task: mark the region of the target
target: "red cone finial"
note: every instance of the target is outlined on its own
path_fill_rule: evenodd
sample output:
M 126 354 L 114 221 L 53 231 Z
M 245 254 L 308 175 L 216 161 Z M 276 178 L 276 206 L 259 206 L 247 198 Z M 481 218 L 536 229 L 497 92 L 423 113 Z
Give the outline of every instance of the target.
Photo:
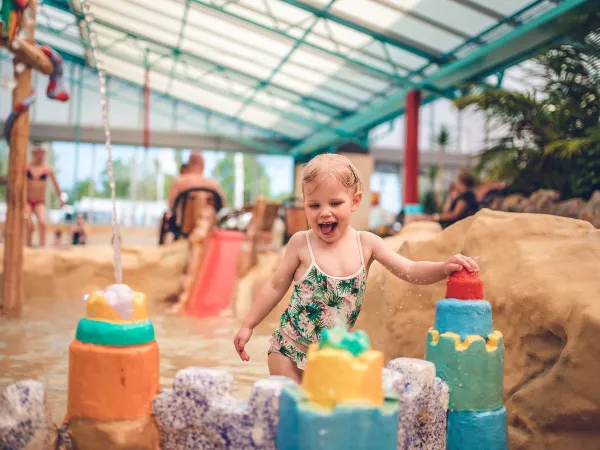
M 463 300 L 479 300 L 483 299 L 483 283 L 479 278 L 477 273 L 473 272 L 469 272 L 465 269 L 464 269 L 452 274 L 447 281 L 446 298 L 451 298 Z

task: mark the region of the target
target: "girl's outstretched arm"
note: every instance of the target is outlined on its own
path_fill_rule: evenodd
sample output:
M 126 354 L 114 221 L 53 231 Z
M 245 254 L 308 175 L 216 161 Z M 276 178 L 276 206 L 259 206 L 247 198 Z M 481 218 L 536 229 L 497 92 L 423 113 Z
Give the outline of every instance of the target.
M 250 310 L 244 319 L 241 327 L 234 339 L 234 345 L 241 359 L 247 361 L 250 359 L 244 348 L 251 336 L 253 330 L 275 307 L 284 296 L 292 282 L 294 274 L 300 263 L 299 254 L 299 250 L 306 241 L 302 233 L 296 233 L 287 244 L 283 258 L 277 270 L 270 280 L 261 290 L 256 299 L 253 303 Z
M 458 254 L 451 257 L 446 262 L 438 262 L 422 261 L 414 262 L 396 253 L 386 245 L 382 238 L 371 233 L 362 233 L 364 242 L 369 245 L 372 251 L 372 258 L 378 261 L 388 270 L 395 275 L 404 280 L 414 284 L 432 284 L 442 280 L 454 272 L 465 269 L 471 272 L 479 270 L 477 263 L 473 258 L 468 257 Z

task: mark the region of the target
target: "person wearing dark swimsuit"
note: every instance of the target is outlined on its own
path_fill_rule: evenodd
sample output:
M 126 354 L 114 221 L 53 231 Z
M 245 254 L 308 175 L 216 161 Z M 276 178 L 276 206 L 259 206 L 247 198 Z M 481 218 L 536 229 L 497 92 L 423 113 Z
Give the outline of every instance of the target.
M 61 206 L 64 206 L 61 191 L 55 176 L 53 169 L 46 164 L 45 159 L 46 149 L 41 145 L 35 145 L 32 150 L 33 159 L 27 168 L 27 184 L 26 188 L 27 194 L 26 212 L 27 228 L 27 245 L 31 247 L 33 243 L 34 224 L 32 215 L 36 217 L 38 222 L 39 246 L 44 247 L 46 243 L 46 208 L 45 204 L 46 188 L 46 183 L 48 178 L 51 180 Z
M 460 172 L 454 184 L 457 196 L 452 201 L 447 211 L 429 216 L 425 215 L 412 218 L 411 219 L 420 221 L 427 220 L 431 220 L 439 222 L 443 229 L 465 218 L 475 214 L 479 209 L 479 204 L 473 191 L 475 184 L 475 179 L 469 171 L 465 170 Z
M 76 222 L 72 228 L 72 245 L 86 245 L 87 238 L 88 234 L 87 225 L 84 217 L 81 213 L 76 216 Z

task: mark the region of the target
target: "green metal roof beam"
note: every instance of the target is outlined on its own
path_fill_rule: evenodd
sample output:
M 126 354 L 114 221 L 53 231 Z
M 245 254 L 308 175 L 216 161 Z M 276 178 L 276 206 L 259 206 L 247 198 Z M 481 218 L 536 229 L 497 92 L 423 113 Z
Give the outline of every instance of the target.
M 516 19 L 518 17 L 539 4 L 544 2 L 546 0 L 535 0 L 512 14 L 511 16 L 501 16 L 498 22 L 492 25 L 475 36 L 465 41 L 450 51 L 445 54 L 448 55 L 453 55 L 464 48 L 478 40 L 480 43 L 484 36 L 490 33 L 496 29 L 504 25 L 511 24 L 518 26 L 521 22 Z
M 412 9 L 398 4 L 390 0 L 371 0 L 390 9 L 396 11 L 439 29 L 462 39 L 471 39 L 472 36 L 456 28 L 450 26 L 444 23 L 423 15 Z
M 278 23 L 286 26 L 286 31 L 293 29 L 297 29 L 302 32 L 301 23 L 293 23 L 274 16 L 268 15 L 270 16 L 264 16 L 271 18 Z M 376 60 L 388 64 L 388 61 L 377 54 L 369 51 L 365 48 L 358 48 L 356 52 L 367 57 L 367 58 Z M 339 50 L 339 43 L 331 35 L 331 33 L 326 34 L 320 33 L 316 30 L 313 29 L 311 35 L 328 40 L 337 46 L 336 50 Z M 257 14 L 260 15 L 264 15 L 262 11 L 247 4 L 238 4 L 237 7 L 247 10 L 253 15 Z M 407 71 L 413 70 L 411 68 L 397 62 L 394 62 L 398 68 Z M 313 17 L 307 15 L 307 18 L 302 21 L 302 23 L 306 22 Z
M 188 12 L 191 0 L 185 0 L 184 10 L 181 21 L 180 28 L 175 49 L 173 49 L 174 55 L 174 59 L 169 77 L 169 80 L 166 91 L 170 92 L 171 88 L 176 65 L 180 54 L 180 49 L 183 37 L 184 30 L 187 24 Z
M 493 9 L 487 7 L 480 3 L 470 0 L 449 0 L 455 3 L 460 4 L 498 21 L 504 20 L 505 16 Z M 517 19 L 512 19 L 509 23 L 514 26 L 518 26 L 520 23 Z
M 271 16 L 264 16 L 269 17 L 276 21 L 278 24 L 282 24 L 286 26 L 288 31 L 291 29 L 295 29 L 302 30 L 301 23 L 294 23 L 283 20 L 284 19 Z M 388 61 L 377 54 L 371 52 L 364 48 L 356 49 L 357 53 L 365 56 L 371 59 L 377 60 L 381 62 L 387 63 Z M 320 33 L 316 30 L 313 29 L 311 34 L 314 36 L 331 41 L 333 43 L 337 46 L 336 50 L 339 49 L 339 43 L 331 36 L 331 32 L 326 34 Z M 264 15 L 262 11 L 247 4 L 237 4 L 238 7 L 248 11 L 252 14 Z M 413 70 L 409 67 L 401 64 L 395 61 L 396 66 L 401 69 L 407 71 Z M 306 22 L 313 17 L 307 15 L 307 18 L 302 21 L 302 23 Z M 326 26 L 329 24 L 325 21 Z
M 318 130 L 327 130 L 331 128 L 325 124 L 308 119 L 304 116 L 260 103 L 255 103 L 252 104 L 258 108 L 268 112 L 272 112 L 278 114 L 282 119 L 286 119 L 292 122 L 300 123 L 311 128 Z M 219 88 L 195 78 L 179 75 L 177 79 L 184 82 L 203 87 L 219 94 L 239 101 L 243 103 L 246 98 L 242 95 L 229 92 L 221 88 Z M 123 55 L 111 49 L 110 55 L 126 63 L 132 64 L 127 55 Z M 151 69 L 155 72 L 168 76 L 169 72 L 164 69 L 155 68 Z M 353 135 L 340 131 L 342 137 L 353 140 L 356 138 Z M 53 29 L 43 25 L 38 25 L 38 28 L 47 31 L 52 31 Z M 89 47 L 88 42 L 82 42 L 85 48 Z M 72 39 L 66 35 L 61 37 L 66 40 Z M 235 116 L 221 113 L 227 117 L 236 118 Z M 102 46 L 97 50 L 106 51 Z
M 524 55 L 552 40 L 541 28 L 563 15 L 591 0 L 565 0 L 560 4 L 516 28 L 498 39 L 485 45 L 469 54 L 464 58 L 448 64 L 422 81 L 423 85 L 435 83 L 438 88 L 443 89 L 454 86 L 461 82 L 488 75 L 495 72 L 509 60 L 515 64 L 514 55 Z M 407 89 L 395 94 L 344 120 L 338 124 L 338 128 L 357 134 L 362 130 L 375 126 L 402 112 Z M 302 155 L 340 142 L 339 136 L 325 131 L 305 140 L 290 151 L 292 156 Z
M 398 35 L 370 24 L 367 24 L 355 18 L 345 17 L 339 14 L 334 14 L 330 13 L 311 2 L 306 0 L 302 1 L 294 0 L 281 0 L 284 2 L 311 13 L 318 17 L 334 22 L 369 36 L 376 40 L 399 48 L 442 65 L 445 61 L 439 51 L 416 41 Z
M 282 155 L 288 155 L 286 149 L 275 146 L 263 144 L 252 139 L 214 131 L 209 127 L 205 127 L 206 131 L 216 136 L 228 139 L 263 153 Z M 126 104 L 133 106 L 139 106 L 139 101 L 134 100 L 123 95 L 119 94 L 110 87 L 106 94 L 110 98 L 114 98 Z M 195 121 L 191 121 L 188 116 L 165 111 L 161 109 L 153 108 L 153 112 L 157 112 L 166 117 L 172 117 L 177 120 L 188 123 L 192 125 L 196 125 Z M 80 58 L 74 57 L 59 51 L 64 60 L 80 65 L 80 67 L 85 68 L 95 73 L 98 71 L 85 65 L 85 61 Z M 98 91 L 97 86 L 86 84 L 82 81 L 81 86 L 85 91 L 97 93 Z M 140 89 L 140 87 L 126 80 L 120 79 L 119 77 L 109 76 L 109 79 L 115 80 L 121 83 Z M 0 52 L 0 60 L 9 61 L 11 57 Z M 66 82 L 73 82 L 71 75 L 68 74 L 64 77 Z M 198 109 L 194 105 L 188 104 L 188 106 Z M 161 93 L 152 91 L 156 95 L 161 95 Z M 170 97 L 169 100 L 175 100 Z
M 359 69 L 363 72 L 369 74 L 374 75 L 385 81 L 394 82 L 411 87 L 416 87 L 417 83 L 405 77 L 401 76 L 379 69 L 356 60 L 338 52 L 330 50 L 309 42 L 304 42 L 304 46 L 311 48 L 318 51 L 335 57 L 342 60 L 350 66 Z M 231 17 L 266 31 L 280 35 L 289 39 L 295 41 L 295 37 L 284 31 L 272 28 L 239 15 L 231 12 L 225 9 L 221 6 L 215 5 L 202 0 L 192 0 L 197 4 Z M 435 91 L 435 87 L 423 87 L 426 89 Z M 435 92 L 441 95 L 443 93 Z
M 172 50 L 170 46 L 155 40 L 148 36 L 142 36 L 133 34 L 127 30 L 101 20 L 96 20 L 97 23 L 122 33 L 127 33 L 133 38 L 148 42 L 154 45 L 161 46 Z M 254 64 L 257 62 L 234 52 L 228 51 L 210 44 L 210 42 L 198 42 L 188 38 L 192 43 L 204 46 Z M 199 27 L 202 31 L 215 36 L 226 39 L 244 46 L 248 46 L 248 43 L 231 35 L 226 36 L 204 27 Z M 202 60 L 209 64 L 221 67 L 226 67 L 211 60 L 186 52 L 180 52 L 180 59 L 184 57 L 197 60 Z M 319 98 L 308 97 L 304 95 L 307 98 L 338 110 L 343 113 L 348 111 L 344 108 L 338 105 L 334 105 Z M 346 79 L 331 76 L 341 83 L 362 90 L 370 90 Z M 252 78 L 260 83 L 262 79 L 245 73 L 235 69 L 227 67 L 229 71 L 241 74 L 248 78 Z M 135 20 L 143 22 L 151 27 L 160 29 L 166 32 L 172 31 L 154 23 L 142 20 L 138 18 Z M 276 85 L 278 89 L 284 90 L 293 95 L 299 96 L 303 96 L 301 93 L 280 85 Z M 319 69 L 293 61 L 293 64 L 312 71 Z M 323 90 L 331 92 L 340 95 L 338 91 L 324 85 Z M 103 8 L 110 10 L 114 13 L 120 13 L 107 4 L 103 4 Z M 307 83 L 307 81 L 288 73 L 287 76 Z M 271 56 L 277 56 L 261 48 L 260 51 Z M 348 94 L 342 93 L 342 95 L 348 97 Z M 152 9 L 150 6 L 145 7 Z
M 247 107 L 253 101 L 257 94 L 267 86 L 285 63 L 286 63 L 296 50 L 305 40 L 319 20 L 319 18 L 315 17 L 311 24 L 306 29 L 300 39 L 298 39 L 287 53 L 279 62 L 277 66 L 273 69 L 269 75 L 252 93 L 243 103 L 241 107 L 234 116 L 239 117 Z M 336 0 L 330 0 L 326 6 L 324 11 L 326 11 L 334 4 Z
M 127 30 L 113 24 L 104 21 L 100 19 L 94 18 L 94 22 L 102 26 L 121 33 L 132 39 L 143 41 L 163 49 L 167 52 L 164 56 L 179 59 L 183 58 L 209 65 L 215 67 L 221 72 L 230 73 L 246 80 L 250 80 L 257 83 L 262 83 L 261 79 L 239 70 L 221 64 L 194 54 L 184 52 L 174 49 L 159 41 L 147 36 L 142 36 L 134 34 Z M 331 108 L 337 111 L 333 117 L 350 112 L 347 109 L 318 98 L 306 95 L 277 84 L 272 84 L 272 87 L 293 96 L 298 97 L 315 105 L 318 111 L 324 114 L 331 115 Z M 74 11 L 67 10 L 81 21 L 83 15 Z M 161 28 L 156 24 L 143 22 L 156 28 Z M 103 5 L 103 7 L 110 9 L 114 12 L 108 5 Z M 325 87 L 323 90 L 335 92 Z M 319 104 L 328 109 L 319 108 Z M 214 48 L 205 43 L 206 46 Z M 107 51 L 111 47 L 106 47 Z M 341 95 L 336 91 L 336 95 Z M 44 0 L 50 2 L 53 0 Z
M 522 8 L 510 16 L 504 16 L 498 13 L 494 14 L 494 17 L 498 17 L 500 20 L 475 36 L 462 43 L 447 53 L 447 55 L 453 55 L 472 43 L 477 43 L 484 42 L 483 37 L 487 34 L 493 31 L 499 27 L 509 23 L 522 23 L 516 19 L 516 18 L 538 4 L 545 0 L 537 0 Z M 418 69 L 411 72 L 408 76 L 414 76 L 420 74 L 432 65 L 430 61 Z M 372 97 L 360 104 L 361 106 L 369 104 L 376 99 L 385 96 L 385 93 L 375 93 Z M 445 97 L 452 99 L 454 96 L 450 94 Z

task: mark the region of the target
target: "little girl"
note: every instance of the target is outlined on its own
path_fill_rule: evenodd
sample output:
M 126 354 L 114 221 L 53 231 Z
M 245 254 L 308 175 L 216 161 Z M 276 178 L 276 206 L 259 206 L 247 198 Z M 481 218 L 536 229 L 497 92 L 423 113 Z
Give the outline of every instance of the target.
M 312 159 L 305 167 L 301 176 L 304 205 L 310 229 L 294 234 L 287 245 L 281 264 L 269 282 L 263 287 L 234 339 L 234 344 L 241 359 L 247 362 L 250 358 L 245 349 L 254 329 L 275 307 L 293 282 L 293 291 L 289 305 L 281 317 L 280 325 L 271 336 L 268 357 L 270 375 L 284 375 L 300 383 L 305 368 L 307 347 L 312 343 L 318 343 L 325 330 L 341 325 L 352 328 L 360 312 L 366 288 L 367 273 L 372 262 L 376 260 L 395 275 L 414 284 L 432 284 L 459 270 L 478 271 L 478 266 L 474 259 L 461 255 L 452 256 L 445 262 L 411 261 L 391 250 L 380 237 L 368 232 L 358 232 L 350 226 L 350 216 L 361 204 L 363 185 L 359 173 L 346 157 L 335 154 L 323 154 Z

